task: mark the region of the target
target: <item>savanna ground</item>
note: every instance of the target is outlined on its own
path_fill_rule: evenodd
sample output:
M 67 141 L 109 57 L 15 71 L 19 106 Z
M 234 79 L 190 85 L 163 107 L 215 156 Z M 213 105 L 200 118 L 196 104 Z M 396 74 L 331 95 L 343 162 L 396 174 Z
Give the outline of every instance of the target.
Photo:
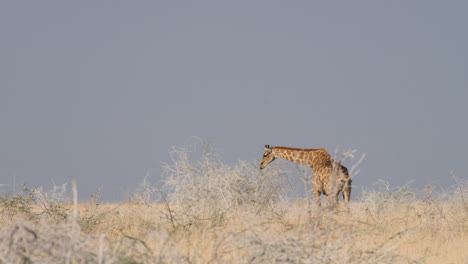
M 42 188 L 25 188 L 21 194 L 0 196 L 0 263 L 246 263 L 468 263 L 468 181 L 454 178 L 454 187 L 445 192 L 435 193 L 430 186 L 420 190 L 390 186 L 384 182 L 375 190 L 362 193 L 361 198 L 352 200 L 349 213 L 342 205 L 332 209 L 317 209 L 308 192 L 302 198 L 288 199 L 284 196 L 288 186 L 286 179 L 289 172 L 281 162 L 275 163 L 260 173 L 256 164 L 240 161 L 234 166 L 224 165 L 213 151 L 205 149 L 200 158 L 192 159 L 190 149 L 173 149 L 173 163 L 165 166 L 164 184 L 160 187 L 145 179 L 137 190 L 122 203 L 106 204 L 99 202 L 99 191 L 86 202 L 78 203 L 76 197 L 78 191 L 75 184 L 58 186 L 45 192 Z

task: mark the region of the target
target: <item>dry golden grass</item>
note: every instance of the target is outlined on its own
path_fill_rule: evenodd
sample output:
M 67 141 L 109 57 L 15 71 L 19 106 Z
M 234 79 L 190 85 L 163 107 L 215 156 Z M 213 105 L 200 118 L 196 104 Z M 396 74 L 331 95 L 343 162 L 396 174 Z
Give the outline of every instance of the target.
M 186 217 L 178 205 L 152 204 L 145 205 L 129 203 L 113 204 L 82 204 L 78 206 L 77 228 L 76 235 L 72 234 L 73 224 L 72 213 L 74 205 L 66 204 L 61 206 L 66 218 L 58 219 L 34 205 L 29 212 L 17 211 L 13 216 L 6 213 L 5 205 L 1 208 L 0 241 L 1 263 L 43 263 L 53 261 L 75 263 L 94 261 L 102 263 L 311 263 L 468 263 L 468 212 L 453 201 L 407 202 L 391 208 L 375 211 L 367 201 L 353 202 L 349 213 L 340 210 L 320 211 L 305 202 L 277 202 L 259 212 L 250 206 L 240 206 L 221 215 L 212 214 L 203 218 L 193 219 Z

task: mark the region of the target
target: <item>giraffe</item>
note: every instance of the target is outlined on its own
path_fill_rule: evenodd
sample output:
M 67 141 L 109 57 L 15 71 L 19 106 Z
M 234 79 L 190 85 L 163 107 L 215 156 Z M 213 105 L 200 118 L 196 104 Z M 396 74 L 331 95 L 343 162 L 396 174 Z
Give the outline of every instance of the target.
M 284 147 L 270 147 L 269 145 L 265 145 L 263 157 L 260 165 L 260 169 L 264 169 L 267 165 L 277 158 L 281 158 L 303 165 L 313 168 L 312 186 L 314 197 L 319 208 L 321 205 L 321 193 L 329 197 L 330 205 L 334 205 L 337 202 L 341 191 L 346 208 L 349 208 L 349 201 L 351 193 L 351 184 L 352 180 L 349 176 L 347 168 L 334 160 L 332 158 L 325 148 L 313 149 L 304 149 Z

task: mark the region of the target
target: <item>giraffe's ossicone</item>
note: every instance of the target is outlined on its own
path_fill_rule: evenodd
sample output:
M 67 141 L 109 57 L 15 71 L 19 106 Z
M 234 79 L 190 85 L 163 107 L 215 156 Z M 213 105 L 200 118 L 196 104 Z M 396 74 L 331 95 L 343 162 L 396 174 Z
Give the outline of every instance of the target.
M 349 175 L 347 168 L 334 160 L 332 158 L 325 148 L 313 149 L 304 149 L 284 147 L 270 147 L 269 145 L 265 145 L 263 157 L 260 165 L 260 169 L 264 169 L 267 165 L 277 158 L 281 158 L 303 165 L 313 168 L 312 183 L 312 188 L 315 200 L 318 206 L 321 206 L 321 202 L 320 198 L 322 194 L 328 196 L 333 205 L 338 202 L 339 194 L 342 193 L 345 205 L 348 207 L 351 193 L 351 185 L 352 181 Z

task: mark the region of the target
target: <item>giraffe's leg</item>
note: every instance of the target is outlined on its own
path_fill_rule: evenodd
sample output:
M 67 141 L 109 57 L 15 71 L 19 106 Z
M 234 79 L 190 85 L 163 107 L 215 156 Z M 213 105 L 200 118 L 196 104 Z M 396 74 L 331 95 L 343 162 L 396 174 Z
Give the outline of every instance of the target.
M 322 187 L 321 189 L 319 178 L 320 180 L 320 175 L 317 173 L 316 175 L 312 175 L 312 180 L 311 178 L 312 185 L 312 189 L 315 201 L 317 208 L 321 208 L 321 199 Z
M 343 197 L 345 205 L 348 211 L 349 209 L 349 204 L 351 193 L 351 189 L 352 189 L 351 185 L 352 181 L 351 179 L 348 179 L 343 189 Z
M 343 180 L 336 180 L 338 181 L 333 181 L 331 182 L 330 191 L 329 203 L 330 209 L 338 209 L 338 207 L 339 195 L 343 188 L 344 182 Z
M 334 199 L 333 203 L 334 201 L 333 207 L 336 207 L 337 209 L 338 205 L 340 191 L 336 191 Z
M 313 192 L 315 201 L 318 208 L 321 208 L 321 192 L 318 190 L 314 190 Z

